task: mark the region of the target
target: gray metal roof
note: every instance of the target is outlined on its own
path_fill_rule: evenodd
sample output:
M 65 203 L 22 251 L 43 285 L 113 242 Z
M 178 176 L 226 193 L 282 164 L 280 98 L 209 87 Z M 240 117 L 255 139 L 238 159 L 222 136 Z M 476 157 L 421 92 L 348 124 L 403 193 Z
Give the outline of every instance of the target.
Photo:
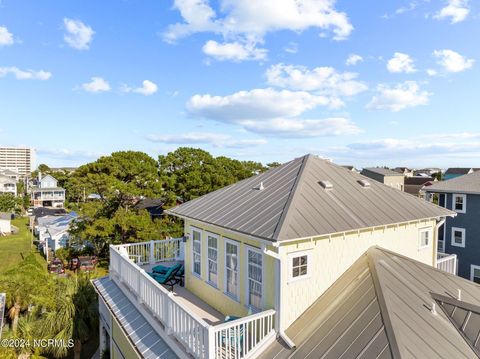
M 444 181 L 436 182 L 430 186 L 424 187 L 424 190 L 428 192 L 454 192 L 467 193 L 480 194 L 480 171 L 465 175 L 464 175 L 448 180 Z
M 11 220 L 12 214 L 7 212 L 0 212 L 0 219 L 5 220 Z
M 197 220 L 264 239 L 278 241 L 310 237 L 423 219 L 454 215 L 451 211 L 392 188 L 313 155 L 306 155 L 286 163 L 281 166 L 213 192 L 168 210 L 167 213 Z M 321 186 L 320 181 L 329 181 L 333 187 L 329 190 Z M 360 180 L 367 180 L 371 186 L 365 187 L 360 184 Z M 259 189 L 262 183 L 264 189 Z
M 432 303 L 437 303 L 438 295 L 454 298 L 460 289 L 462 293 L 461 305 L 470 309 L 480 304 L 480 286 L 472 282 L 436 269 L 430 266 L 373 246 L 333 284 L 328 290 L 287 329 L 286 333 L 296 345 L 296 349 L 288 349 L 280 339 L 275 342 L 261 355 L 259 359 L 342 358 L 476 358 L 478 353 L 473 349 L 469 340 L 452 322 L 447 314 L 437 306 L 436 315 L 431 312 Z M 480 332 L 480 321 L 474 318 L 466 323 L 471 338 Z
M 363 168 L 362 171 L 368 171 L 379 175 L 386 176 L 399 176 L 403 177 L 404 176 L 403 174 L 386 168 L 376 167 L 371 167 L 367 168 Z
M 458 174 L 462 175 L 467 174 L 471 171 L 475 170 L 474 169 L 470 167 L 471 168 L 448 168 L 445 173 L 446 174 Z
M 131 343 L 137 350 L 141 357 L 147 359 L 159 358 L 164 359 L 173 359 L 178 357 L 170 347 L 165 342 L 119 288 L 108 276 L 91 281 L 101 296 L 127 335 Z

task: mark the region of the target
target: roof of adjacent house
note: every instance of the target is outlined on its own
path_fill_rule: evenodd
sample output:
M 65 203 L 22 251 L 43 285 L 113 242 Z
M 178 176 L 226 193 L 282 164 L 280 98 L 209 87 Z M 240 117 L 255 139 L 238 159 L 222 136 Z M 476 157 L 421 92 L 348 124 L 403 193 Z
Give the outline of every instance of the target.
M 1 175 L 0 173 L 0 183 L 3 184 L 16 184 L 16 183 L 15 179 L 13 179 L 4 175 Z
M 131 344 L 142 358 L 149 359 L 159 358 L 164 359 L 174 359 L 179 357 L 174 352 L 157 332 L 150 324 L 136 307 L 113 281 L 107 277 L 95 279 L 92 282 L 97 292 L 103 299 L 110 312 L 114 315 L 116 320 L 122 328 Z
M 480 357 L 480 342 L 478 338 L 480 331 L 480 285 L 439 270 L 430 266 L 377 247 L 372 247 L 362 256 L 307 310 L 286 330 L 286 334 L 296 345 L 296 349 L 289 349 L 280 338 L 276 341 L 260 355 L 260 359 L 366 358 L 471 358 Z M 461 293 L 461 300 L 456 300 L 459 289 Z
M 434 180 L 434 178 L 427 176 L 411 176 L 405 178 L 405 185 L 423 185 L 428 182 L 433 182 Z
M 153 216 L 160 216 L 163 212 L 163 200 L 159 199 L 155 199 L 145 198 L 140 200 L 136 203 L 134 207 L 137 209 L 142 210 L 146 210 Z
M 457 174 L 462 175 L 467 174 L 474 169 L 470 167 L 471 168 L 448 168 L 445 173 L 446 174 Z
M 11 220 L 12 215 L 11 214 L 11 213 L 4 212 L 0 212 L 0 219 L 3 220 Z
M 67 213 L 65 209 L 61 208 L 51 208 L 41 207 L 37 207 L 32 210 L 32 214 L 37 218 L 38 218 L 50 215 L 60 215 L 65 214 Z
M 456 192 L 476 194 L 480 194 L 480 171 L 479 171 L 453 178 L 449 180 L 437 182 L 430 186 L 423 188 L 428 192 Z
M 263 239 L 274 241 L 312 237 L 384 225 L 402 223 L 410 221 L 454 215 L 451 211 L 392 188 L 313 155 L 306 155 L 267 171 L 170 209 L 167 213 L 207 223 Z
M 363 168 L 362 172 L 365 171 L 371 172 L 377 174 L 384 176 L 404 176 L 403 174 L 389 169 L 388 168 L 376 167 L 371 167 L 367 168 Z

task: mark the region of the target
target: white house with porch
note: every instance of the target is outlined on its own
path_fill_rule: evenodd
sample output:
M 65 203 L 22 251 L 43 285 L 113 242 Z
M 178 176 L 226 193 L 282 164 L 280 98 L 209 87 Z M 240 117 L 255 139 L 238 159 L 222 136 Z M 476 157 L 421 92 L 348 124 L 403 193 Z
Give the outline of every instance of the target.
M 41 172 L 39 175 L 38 186 L 33 188 L 31 192 L 31 196 L 32 202 L 34 207 L 44 207 L 63 208 L 65 200 L 65 189 L 58 187 L 58 182 L 52 175 L 47 175 L 42 177 Z
M 438 228 L 447 217 L 456 213 L 392 188 L 313 155 L 306 155 L 265 172 L 173 208 L 166 212 L 184 220 L 184 238 L 110 246 L 110 276 L 92 281 L 100 297 L 101 329 L 101 349 L 108 347 L 113 357 L 136 358 L 256 358 L 278 339 L 293 351 L 296 346 L 295 340 L 285 333 L 369 248 L 378 246 L 431 267 L 437 267 L 437 248 Z

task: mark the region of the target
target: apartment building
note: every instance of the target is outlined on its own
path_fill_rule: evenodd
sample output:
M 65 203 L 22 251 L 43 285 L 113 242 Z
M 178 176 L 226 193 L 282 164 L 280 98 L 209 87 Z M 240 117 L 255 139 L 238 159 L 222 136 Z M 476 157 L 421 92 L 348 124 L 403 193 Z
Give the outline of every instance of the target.
M 7 169 L 12 170 L 16 172 L 21 176 L 25 176 L 29 175 L 32 171 L 34 166 L 35 158 L 35 150 L 31 148 L 23 147 L 16 147 L 0 146 L 0 169 Z

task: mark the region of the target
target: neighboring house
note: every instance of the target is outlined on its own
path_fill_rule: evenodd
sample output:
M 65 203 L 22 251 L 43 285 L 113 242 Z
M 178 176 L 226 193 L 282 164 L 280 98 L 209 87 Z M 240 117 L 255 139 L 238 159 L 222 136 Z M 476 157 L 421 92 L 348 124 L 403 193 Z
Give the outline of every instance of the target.
M 436 180 L 435 179 L 431 177 L 421 176 L 411 176 L 405 178 L 404 189 L 405 192 L 416 196 L 423 197 L 424 195 L 423 187 L 432 185 Z
M 444 174 L 444 180 L 448 180 L 461 176 L 472 173 L 479 170 L 479 168 L 448 168 Z
M 74 221 L 78 216 L 75 212 L 71 212 L 64 215 L 48 215 L 37 218 L 37 223 L 34 229 L 35 233 L 38 237 L 39 243 L 39 248 L 44 254 L 48 261 L 50 252 L 55 253 L 58 249 L 68 247 L 70 238 L 69 230 L 72 221 Z
M 139 200 L 134 207 L 139 210 L 147 210 L 149 213 L 152 219 L 161 217 L 163 213 L 163 201 L 160 199 L 152 199 L 147 198 Z
M 11 233 L 11 214 L 9 213 L 4 212 L 0 212 L 0 235 L 7 235 Z
M 4 194 L 7 193 L 11 194 L 15 196 L 17 195 L 17 183 L 14 179 L 1 175 L 0 176 L 0 194 Z
M 32 189 L 31 196 L 34 207 L 47 207 L 60 208 L 64 207 L 65 197 L 65 189 L 61 188 L 57 185 L 58 181 L 53 177 L 51 175 L 47 175 L 43 177 L 39 174 L 38 186 Z
M 306 155 L 278 167 L 165 211 L 184 220 L 185 239 L 163 240 L 110 247 L 110 276 L 94 281 L 100 299 L 101 327 L 101 350 L 109 343 L 114 357 L 156 357 L 163 350 L 173 357 L 187 358 L 188 353 L 196 358 L 256 358 L 278 337 L 290 347 L 301 342 L 301 338 L 292 336 L 292 327 L 369 248 L 377 245 L 422 263 L 427 267 L 437 266 L 437 228 L 445 217 L 455 213 L 375 181 L 312 155 Z M 154 264 L 160 261 L 185 263 L 185 287 L 177 285 L 172 294 L 148 275 Z M 419 312 L 432 303 L 428 299 L 415 307 Z M 145 328 L 145 340 L 138 337 L 136 328 Z M 351 319 L 348 307 L 337 314 Z M 224 323 L 225 316 L 235 316 L 239 319 Z M 331 304 L 343 299 L 335 296 L 328 299 Z M 362 285 L 352 277 L 352 285 Z M 318 323 L 317 317 L 311 317 L 312 322 Z M 147 345 L 155 341 L 155 347 Z M 427 349 L 426 356 L 433 351 Z M 363 305 L 366 299 L 361 296 Z
M 404 181 L 405 177 L 403 174 L 393 171 L 389 169 L 378 167 L 373 167 L 371 168 L 364 168 L 361 173 L 363 175 L 393 188 L 403 191 L 404 189 Z
M 433 176 L 436 173 L 442 173 L 442 169 L 438 168 L 425 168 L 421 169 L 418 169 L 414 171 L 414 175 L 417 176 L 425 176 L 429 177 Z
M 354 166 L 350 165 L 342 165 L 342 167 L 347 169 L 351 171 L 359 173 L 359 172 Z
M 21 178 L 21 177 L 19 173 L 10 169 L 0 168 L 0 175 L 10 178 L 16 181 L 17 183 Z
M 458 258 L 458 275 L 475 281 L 480 283 L 480 172 L 474 172 L 469 174 L 446 181 L 438 182 L 424 189 L 427 194 L 427 199 L 431 200 L 433 198 L 432 194 L 437 194 L 439 205 L 457 212 L 456 218 L 448 218 L 440 230 L 439 251 L 451 254 L 456 254 Z
M 407 167 L 397 167 L 393 170 L 407 177 L 415 176 L 414 175 L 414 170 Z

